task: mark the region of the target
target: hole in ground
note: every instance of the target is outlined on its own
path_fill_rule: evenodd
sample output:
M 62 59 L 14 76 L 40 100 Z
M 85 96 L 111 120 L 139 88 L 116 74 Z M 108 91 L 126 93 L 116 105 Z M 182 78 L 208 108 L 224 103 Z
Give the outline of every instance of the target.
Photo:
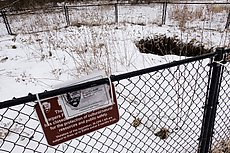
M 209 53 L 213 50 L 204 48 L 204 46 L 195 39 L 192 39 L 190 42 L 186 43 L 183 42 L 179 40 L 176 36 L 174 37 L 166 37 L 166 35 L 156 35 L 152 38 L 150 38 L 142 39 L 137 42 L 135 42 L 135 44 L 138 48 L 141 53 L 149 53 L 158 55 L 162 56 L 167 55 L 174 55 L 191 57 L 192 56 L 196 56 L 204 54 Z

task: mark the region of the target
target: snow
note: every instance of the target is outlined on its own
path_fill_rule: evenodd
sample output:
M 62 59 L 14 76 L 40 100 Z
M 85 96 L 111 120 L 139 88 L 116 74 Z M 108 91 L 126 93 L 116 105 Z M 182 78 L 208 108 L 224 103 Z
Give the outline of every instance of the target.
M 187 42 L 194 38 L 204 44 L 207 48 L 221 46 L 230 47 L 230 35 L 228 30 L 222 31 L 227 17 L 225 12 L 214 14 L 205 14 L 207 8 L 203 9 L 205 19 L 190 21 L 185 24 L 186 28 L 184 32 L 168 14 L 166 25 L 158 26 L 161 22 L 161 6 L 155 5 L 127 6 L 119 6 L 119 23 L 111 24 L 114 20 L 114 12 L 113 7 L 100 8 L 90 7 L 85 7 L 70 10 L 70 20 L 76 22 L 71 24 L 85 23 L 79 27 L 75 26 L 65 27 L 65 20 L 60 12 L 42 15 L 30 14 L 32 15 L 11 16 L 9 20 L 14 30 L 20 34 L 13 36 L 7 36 L 3 22 L 0 23 L 1 30 L 0 43 L 0 102 L 17 97 L 25 96 L 29 93 L 37 93 L 53 89 L 55 85 L 83 77 L 98 70 L 103 70 L 108 74 L 119 74 L 186 58 L 173 55 L 160 56 L 140 53 L 134 43 L 142 38 L 162 34 L 169 36 L 178 36 L 182 41 Z M 81 143 L 80 147 L 76 148 L 69 147 L 65 152 L 71 152 L 75 149 L 81 153 L 84 148 L 86 152 L 110 152 L 112 148 L 116 148 L 116 152 L 142 151 L 151 152 L 155 150 L 159 152 L 165 152 L 164 148 L 170 152 L 176 151 L 170 146 L 178 145 L 177 152 L 191 152 L 196 149 L 200 130 L 202 114 L 201 108 L 205 99 L 205 93 L 207 86 L 207 79 L 208 67 L 204 69 L 199 66 L 207 66 L 209 59 L 182 65 L 179 70 L 175 67 L 161 71 L 120 81 L 116 89 L 120 94 L 118 101 L 120 114 L 123 119 L 118 122 L 118 126 L 113 125 L 82 137 L 53 148 L 46 148 L 46 140 L 38 131 L 42 130 L 31 107 L 33 104 L 12 107 L 10 111 L 4 109 L 0 110 L 7 118 L 1 117 L 1 127 L 12 127 L 14 132 L 20 132 L 27 137 L 33 136 L 40 144 L 32 144 L 37 142 L 12 134 L 5 138 L 11 142 L 2 144 L 0 150 L 9 150 L 15 148 L 10 152 L 18 152 L 18 150 L 24 150 L 23 145 L 27 145 L 32 148 L 37 145 L 36 152 L 54 152 L 56 147 L 60 151 L 67 149 L 67 144 L 77 146 Z M 155 132 L 161 130 L 158 128 L 166 126 L 175 131 L 164 141 L 154 136 Z M 143 125 L 137 128 L 130 126 L 133 120 L 130 113 L 142 119 Z M 17 124 L 12 123 L 11 118 L 19 120 Z M 89 23 L 98 24 L 99 21 L 100 25 L 94 26 L 88 26 Z M 184 121 L 191 122 L 190 125 L 183 125 Z M 22 146 L 17 146 L 12 146 L 15 141 Z M 169 6 L 169 13 L 176 7 Z M 201 79 L 198 75 L 197 71 L 202 73 Z M 26 34 L 33 31 L 41 31 L 41 32 Z M 189 9 L 199 8 L 193 5 Z M 180 118 L 175 120 L 179 112 Z M 27 148 L 26 152 L 34 152 Z M 227 96 L 221 93 L 223 99 Z M 34 119 L 28 120 L 28 115 Z M 100 137 L 100 143 L 95 140 Z M 134 88 L 134 85 L 142 89 Z M 33 134 L 33 128 L 37 130 Z M 26 123 L 26 128 L 22 125 Z M 110 134 L 110 138 L 105 137 Z M 118 132 L 117 136 L 114 131 Z

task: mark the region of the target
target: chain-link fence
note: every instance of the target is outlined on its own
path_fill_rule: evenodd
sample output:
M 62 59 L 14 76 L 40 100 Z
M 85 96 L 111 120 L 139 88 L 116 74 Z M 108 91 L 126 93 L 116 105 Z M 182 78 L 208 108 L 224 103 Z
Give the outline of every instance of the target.
M 220 88 L 219 98 L 218 102 L 219 102 L 216 115 L 213 139 L 213 143 L 212 147 L 213 153 L 225 152 L 229 152 L 230 150 L 229 144 L 230 140 L 229 138 L 230 133 L 229 129 L 230 121 L 229 122 L 230 113 L 229 115 L 230 106 L 229 102 L 230 98 L 229 94 L 230 92 L 230 83 L 229 85 L 230 79 L 230 65 L 228 62 L 224 67 L 221 85 Z
M 170 2 L 166 3 L 162 2 L 154 2 L 147 4 L 138 4 L 116 3 L 106 4 L 90 5 L 68 6 L 69 5 L 49 7 L 42 10 L 26 10 L 18 12 L 7 11 L 1 16 L 8 19 L 1 23 L 12 29 L 7 29 L 9 34 L 31 33 L 49 30 L 54 30 L 69 26 L 90 26 L 107 25 L 117 23 L 125 23 L 139 25 L 147 25 L 151 24 L 177 26 L 183 30 L 189 28 L 199 30 L 215 30 L 222 31 L 227 28 L 229 23 L 228 16 L 228 12 L 230 5 L 229 3 L 217 3 L 199 2 L 201 3 L 193 2 Z
M 70 153 L 83 152 L 149 152 L 163 153 L 174 152 L 213 152 L 222 150 L 224 152 L 229 151 L 229 116 L 230 112 L 229 105 L 229 81 L 230 79 L 228 58 L 227 56 L 219 61 L 213 60 L 217 55 L 226 55 L 221 51 L 182 60 L 154 67 L 123 74 L 112 76 L 110 77 L 115 86 L 116 93 L 120 118 L 117 123 L 66 142 L 60 145 L 54 146 L 48 145 L 34 109 L 35 102 L 34 95 L 11 100 L 0 103 L 0 152 L 60 152 L 66 152 Z M 217 90 L 215 96 L 219 94 L 218 103 L 214 106 L 209 103 L 212 97 L 211 92 Z M 205 125 L 208 119 L 208 126 L 212 126 L 211 122 L 215 120 L 214 134 L 206 135 L 206 130 L 213 128 Z M 209 112 L 212 109 L 216 115 L 216 119 L 210 120 Z M 215 77 L 214 73 L 221 78 L 221 85 Z M 55 91 L 46 91 L 46 96 L 50 93 L 55 94 Z M 84 87 L 89 87 L 91 83 L 87 82 Z M 216 80 L 220 87 L 212 85 L 216 83 Z M 107 82 L 99 80 L 99 84 Z M 215 112 L 215 106 L 219 106 Z M 208 146 L 208 150 L 202 149 Z M 220 72 L 215 70 L 221 68 Z M 78 84 L 75 89 L 79 88 Z M 97 83 L 97 79 L 94 83 Z
M 11 28 L 6 15 L 5 12 L 6 11 L 0 11 L 0 19 L 1 17 L 0 21 L 2 21 L 0 23 L 4 23 L 4 26 L 6 27 L 4 30 L 4 27 L 1 31 L 0 35 L 7 35 L 7 33 L 10 34 L 12 34 Z
M 119 110 L 122 117 L 119 125 L 124 129 L 123 137 L 128 139 L 124 143 L 128 143 L 130 149 L 121 151 L 147 152 L 196 152 L 198 144 L 198 140 L 201 128 L 202 114 L 202 107 L 205 100 L 208 81 L 208 77 L 209 67 L 204 66 L 208 64 L 209 60 L 205 59 L 206 60 L 201 60 L 176 66 L 126 79 L 118 82 L 116 90 L 118 91 L 118 98 L 121 104 Z M 134 126 L 135 120 L 140 120 L 141 124 L 136 127 Z

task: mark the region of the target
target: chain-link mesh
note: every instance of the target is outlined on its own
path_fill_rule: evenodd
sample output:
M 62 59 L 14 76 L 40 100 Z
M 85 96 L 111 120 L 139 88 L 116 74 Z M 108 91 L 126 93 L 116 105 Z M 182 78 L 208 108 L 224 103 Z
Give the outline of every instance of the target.
M 44 10 L 40 10 L 28 11 L 22 12 L 18 14 L 13 12 L 7 12 L 7 17 L 9 21 L 9 24 L 12 30 L 12 33 L 16 34 L 23 33 L 31 33 L 47 31 L 52 30 L 56 30 L 62 28 L 66 26 L 66 19 L 64 13 L 63 8 L 57 8 L 53 7 L 55 8 L 47 8 Z
M 229 121 L 230 115 L 230 105 L 229 101 L 230 99 L 229 95 L 230 91 L 230 83 L 229 85 L 230 79 L 230 63 L 225 63 L 223 73 L 221 86 L 220 88 L 219 99 L 218 103 L 216 116 L 215 121 L 214 131 L 212 143 L 213 143 L 212 148 L 212 152 L 215 153 L 225 153 L 230 152 L 230 129 L 229 131 L 230 123 L 230 119 Z
M 206 59 L 164 69 L 133 77 L 124 79 L 114 82 L 116 90 L 120 119 L 118 123 L 88 134 L 54 147 L 48 145 L 45 138 L 33 107 L 35 103 L 20 105 L 0 110 L 1 117 L 0 120 L 0 152 L 66 152 L 70 153 L 83 152 L 150 152 L 196 152 L 197 150 L 202 122 L 204 101 L 205 102 L 209 76 L 209 59 Z M 221 128 L 222 133 L 227 134 L 227 128 Z M 224 118 L 217 124 L 227 124 L 222 122 L 228 121 Z M 224 117 L 221 113 L 219 117 Z M 220 138 L 223 134 L 219 133 Z M 226 88 L 224 85 L 222 88 Z M 226 94 L 224 91 L 222 94 Z
M 128 134 L 130 131 L 130 138 L 132 141 L 132 135 L 135 134 L 141 139 L 143 144 L 140 151 L 157 152 L 196 152 L 199 134 L 201 126 L 202 114 L 202 107 L 205 100 L 208 77 L 208 67 L 204 67 L 201 65 L 207 65 L 207 61 L 198 61 L 200 62 L 191 63 L 181 66 L 174 67 L 155 72 L 121 81 L 119 83 L 117 87 L 119 98 L 123 100 L 119 110 L 123 119 L 124 117 L 124 126 L 133 125 L 128 130 Z M 135 128 L 133 122 L 138 119 L 141 121 L 141 124 Z M 138 141 L 133 137 L 135 143 L 140 145 Z
M 70 20 L 70 25 L 72 26 L 76 26 L 89 25 L 94 26 L 107 24 L 111 24 L 115 23 L 115 6 L 113 5 L 95 5 L 91 6 L 83 6 L 79 7 L 75 6 L 71 7 L 68 7 L 69 16 Z
M 115 3 L 108 4 L 69 6 L 55 6 L 50 8 L 46 8 L 42 10 L 26 10 L 28 11 L 18 13 L 7 11 L 7 17 L 9 21 L 9 26 L 11 27 L 13 34 L 26 33 L 32 33 L 44 31 L 49 30 L 56 30 L 70 25 L 79 27 L 83 25 L 92 26 L 104 25 L 116 23 L 125 23 L 141 25 L 157 24 L 158 25 L 167 24 L 165 25 L 176 26 L 183 30 L 187 29 L 191 29 L 202 32 L 205 30 L 213 30 L 222 31 L 226 26 L 228 18 L 228 13 L 229 3 L 198 3 L 194 2 L 190 3 L 177 2 L 173 3 L 168 3 L 166 8 L 165 3 L 154 2 L 149 4 L 131 4 L 123 3 L 113 4 Z
M 6 30 L 5 25 L 2 15 L 1 11 L 0 14 L 0 26 L 5 28 L 2 28 L 0 32 L 0 36 L 7 35 L 7 28 Z

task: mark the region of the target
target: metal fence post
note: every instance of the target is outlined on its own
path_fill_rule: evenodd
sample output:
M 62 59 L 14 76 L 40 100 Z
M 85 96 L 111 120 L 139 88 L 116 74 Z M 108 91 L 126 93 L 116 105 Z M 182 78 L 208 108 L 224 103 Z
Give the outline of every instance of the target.
M 67 26 L 70 26 L 69 13 L 68 8 L 65 4 L 64 6 L 64 11 L 66 20 Z
M 8 21 L 5 11 L 1 10 L 1 14 L 3 18 L 4 23 L 6 27 L 8 34 L 12 35 L 13 33 L 12 34 L 11 28 Z
M 116 2 L 115 7 L 115 23 L 118 23 L 118 4 Z
M 166 21 L 167 5 L 167 1 L 166 0 L 163 4 L 163 8 L 162 17 L 162 25 L 164 25 Z
M 212 141 L 212 137 L 213 133 L 215 119 L 218 102 L 219 90 L 221 82 L 222 70 L 223 66 L 217 62 L 214 61 L 221 61 L 223 58 L 223 48 L 218 48 L 217 50 L 216 48 L 217 55 L 214 60 L 212 64 L 211 63 L 212 68 L 210 85 L 208 91 L 208 95 L 205 103 L 204 110 L 202 125 L 201 132 L 200 136 L 198 149 L 198 153 L 208 153 L 210 149 Z

